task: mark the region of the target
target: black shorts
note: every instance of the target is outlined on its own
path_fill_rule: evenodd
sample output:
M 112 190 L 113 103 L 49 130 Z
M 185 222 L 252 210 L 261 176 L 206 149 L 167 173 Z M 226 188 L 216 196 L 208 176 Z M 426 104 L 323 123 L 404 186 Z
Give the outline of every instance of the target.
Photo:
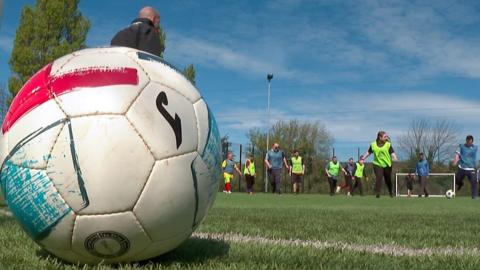
M 411 179 L 410 181 L 406 181 L 406 185 L 408 190 L 413 190 L 413 182 Z
M 303 175 L 299 174 L 292 173 L 291 177 L 292 181 L 292 183 L 301 183 L 302 181 Z

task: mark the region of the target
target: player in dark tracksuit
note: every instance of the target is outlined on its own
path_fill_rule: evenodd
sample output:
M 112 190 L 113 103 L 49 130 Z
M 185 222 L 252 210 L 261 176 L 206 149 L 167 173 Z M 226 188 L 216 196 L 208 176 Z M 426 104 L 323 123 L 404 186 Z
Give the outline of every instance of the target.
M 349 158 L 348 163 L 345 165 L 344 170 L 347 173 L 343 176 L 345 177 L 345 181 L 343 185 L 341 185 L 341 189 L 347 189 L 347 196 L 351 196 L 351 194 L 353 187 L 353 181 L 354 177 L 355 165 L 353 161 L 353 158 Z

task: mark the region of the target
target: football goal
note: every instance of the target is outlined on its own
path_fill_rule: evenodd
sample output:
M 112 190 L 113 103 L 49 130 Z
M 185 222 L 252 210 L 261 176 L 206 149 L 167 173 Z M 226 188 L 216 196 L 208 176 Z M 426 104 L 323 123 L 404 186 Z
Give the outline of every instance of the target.
M 455 173 L 430 173 L 429 177 L 427 181 L 427 189 L 430 197 L 444 197 L 447 190 L 451 189 L 455 196 Z M 408 175 L 408 173 L 395 173 L 395 186 L 396 196 L 399 197 L 407 196 L 407 182 L 406 178 Z M 416 175 L 413 185 L 413 196 L 417 196 L 419 194 L 423 194 L 423 191 L 421 191 L 421 185 L 417 176 Z

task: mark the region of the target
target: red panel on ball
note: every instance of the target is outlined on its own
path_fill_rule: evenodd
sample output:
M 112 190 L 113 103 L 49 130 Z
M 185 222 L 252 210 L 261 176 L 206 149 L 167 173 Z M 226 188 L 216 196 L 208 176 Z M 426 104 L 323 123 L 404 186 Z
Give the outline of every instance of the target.
M 113 85 L 138 85 L 139 80 L 136 68 L 117 68 L 99 67 L 77 70 L 57 76 L 50 76 L 52 63 L 50 63 L 34 75 L 21 89 L 13 101 L 6 116 L 2 126 L 2 133 L 7 132 L 19 118 L 36 107 L 51 99 L 56 95 L 57 96 L 73 91 L 77 88 L 99 87 Z

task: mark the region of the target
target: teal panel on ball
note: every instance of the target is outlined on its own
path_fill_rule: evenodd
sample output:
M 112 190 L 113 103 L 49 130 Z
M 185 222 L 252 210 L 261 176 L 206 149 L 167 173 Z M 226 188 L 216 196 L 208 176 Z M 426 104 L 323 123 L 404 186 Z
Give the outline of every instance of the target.
M 207 142 L 204 149 L 203 153 L 202 158 L 208 167 L 212 174 L 216 176 L 220 175 L 221 151 L 221 140 L 220 135 L 217 124 L 213 115 L 208 108 L 209 129 L 209 133 L 207 137 Z
M 0 176 L 3 192 L 9 208 L 23 227 L 32 238 L 39 240 L 47 235 L 54 226 L 66 215 L 72 210 L 65 202 L 57 191 L 49 177 L 47 175 L 45 170 L 41 170 L 28 168 L 28 161 L 21 165 L 16 165 L 8 159 L 3 165 Z

